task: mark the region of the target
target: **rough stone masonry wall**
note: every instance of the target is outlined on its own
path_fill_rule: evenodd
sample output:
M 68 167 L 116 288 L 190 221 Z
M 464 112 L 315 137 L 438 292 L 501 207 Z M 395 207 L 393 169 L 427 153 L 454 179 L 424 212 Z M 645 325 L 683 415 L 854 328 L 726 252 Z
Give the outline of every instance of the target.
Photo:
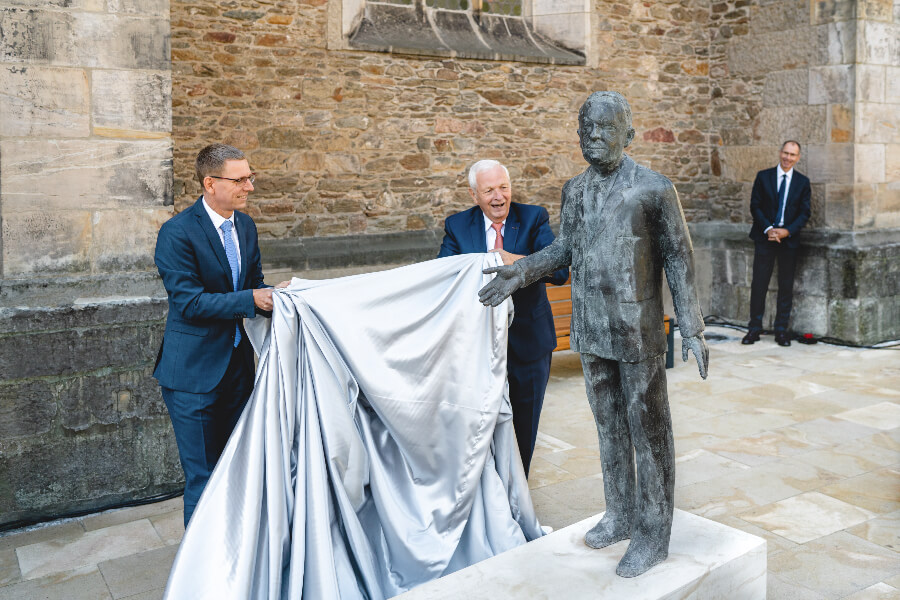
M 677 182 L 689 219 L 707 219 L 708 129 L 706 110 L 708 91 L 708 1 L 646 2 L 625 0 L 592 2 L 592 50 L 586 67 L 541 65 L 522 62 L 427 58 L 326 48 L 329 11 L 340 10 L 340 2 L 320 0 L 233 1 L 222 3 L 177 0 L 172 4 L 173 58 L 173 122 L 176 211 L 184 208 L 200 194 L 191 167 L 196 152 L 209 141 L 223 140 L 246 150 L 259 177 L 249 208 L 263 238 L 309 241 L 324 237 L 366 235 L 411 236 L 439 228 L 447 215 L 472 206 L 465 184 L 466 167 L 479 158 L 497 158 L 510 167 L 515 200 L 544 205 L 556 219 L 562 183 L 585 167 L 577 142 L 577 110 L 591 90 L 620 89 L 633 105 L 637 135 L 631 154 Z
M 898 86 L 900 81 L 900 3 L 893 0 L 830 1 L 804 0 L 728 0 L 711 4 L 710 29 L 710 123 L 714 133 L 711 159 L 709 215 L 716 225 L 694 229 L 701 262 L 711 265 L 708 313 L 743 322 L 748 318 L 753 246 L 746 236 L 750 226 L 749 199 L 756 172 L 775 165 L 781 141 L 795 138 L 804 146 L 798 169 L 810 177 L 812 185 L 812 217 L 803 236 L 791 328 L 864 344 L 900 337 L 900 166 Z M 775 315 L 775 283 L 773 277 L 766 309 L 767 324 Z
M 160 289 L 151 256 L 158 228 L 172 213 L 169 6 L 167 0 L 15 0 L 0 3 L 0 338 L 0 528 L 179 489 L 181 475 L 171 429 L 155 382 L 150 376 L 165 317 L 165 302 L 148 298 Z M 115 302 L 101 297 L 138 295 L 142 298 Z

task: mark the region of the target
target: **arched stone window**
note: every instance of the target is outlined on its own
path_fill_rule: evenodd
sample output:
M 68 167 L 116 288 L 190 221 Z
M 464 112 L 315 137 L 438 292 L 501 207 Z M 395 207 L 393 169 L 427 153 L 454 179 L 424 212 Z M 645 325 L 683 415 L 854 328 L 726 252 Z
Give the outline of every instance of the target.
M 584 64 L 587 51 L 590 16 L 587 0 L 332 0 L 331 9 L 340 12 L 340 37 L 336 36 L 336 27 L 330 28 L 329 47 L 426 55 L 566 64 Z

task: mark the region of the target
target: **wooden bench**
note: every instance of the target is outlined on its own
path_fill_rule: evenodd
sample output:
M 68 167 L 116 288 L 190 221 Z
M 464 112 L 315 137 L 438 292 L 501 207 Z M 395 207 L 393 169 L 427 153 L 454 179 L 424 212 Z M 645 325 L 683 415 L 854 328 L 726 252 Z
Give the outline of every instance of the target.
M 546 284 L 546 292 L 551 305 L 557 340 L 557 345 L 554 351 L 570 350 L 570 333 L 572 313 L 571 288 L 571 276 L 564 285 Z M 674 364 L 674 334 L 671 325 L 671 320 L 668 315 L 664 315 L 664 329 L 667 340 L 666 368 L 672 368 Z

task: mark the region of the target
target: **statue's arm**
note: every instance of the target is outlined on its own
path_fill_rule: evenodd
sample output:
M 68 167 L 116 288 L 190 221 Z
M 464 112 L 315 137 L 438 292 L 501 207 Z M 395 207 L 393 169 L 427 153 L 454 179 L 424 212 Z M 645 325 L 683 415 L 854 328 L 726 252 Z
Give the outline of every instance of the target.
M 667 280 L 671 293 L 679 328 L 683 339 L 682 352 L 683 360 L 687 360 L 689 350 L 695 354 L 701 376 L 705 379 L 708 371 L 709 352 L 703 334 L 705 327 L 695 287 L 694 278 L 693 249 L 685 218 L 675 189 L 671 182 L 666 181 L 667 185 L 660 190 L 657 196 L 657 238 Z
M 479 291 L 479 300 L 486 305 L 497 306 L 518 289 L 529 285 L 571 263 L 571 233 L 574 229 L 574 208 L 572 202 L 567 201 L 571 181 L 563 187 L 560 234 L 550 245 L 538 252 L 517 260 L 514 264 L 488 268 L 484 270 L 485 274 L 497 273 L 497 276 Z

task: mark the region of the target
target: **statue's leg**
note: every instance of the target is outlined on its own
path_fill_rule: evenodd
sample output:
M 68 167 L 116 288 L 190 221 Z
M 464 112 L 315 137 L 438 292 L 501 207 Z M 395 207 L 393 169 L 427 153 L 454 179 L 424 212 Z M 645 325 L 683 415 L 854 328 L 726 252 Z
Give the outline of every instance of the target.
M 581 354 L 588 398 L 597 426 L 605 495 L 606 511 L 603 517 L 585 536 L 585 543 L 594 548 L 602 548 L 631 536 L 635 498 L 635 473 L 632 446 L 629 439 L 626 403 L 622 393 L 618 362 L 587 354 Z
M 674 504 L 674 440 L 667 396 L 664 356 L 660 356 L 637 363 L 620 363 L 623 388 L 627 400 L 629 428 L 635 451 L 637 478 L 637 512 L 629 546 L 617 569 L 617 574 L 623 577 L 635 577 L 667 558 L 671 532 Z

